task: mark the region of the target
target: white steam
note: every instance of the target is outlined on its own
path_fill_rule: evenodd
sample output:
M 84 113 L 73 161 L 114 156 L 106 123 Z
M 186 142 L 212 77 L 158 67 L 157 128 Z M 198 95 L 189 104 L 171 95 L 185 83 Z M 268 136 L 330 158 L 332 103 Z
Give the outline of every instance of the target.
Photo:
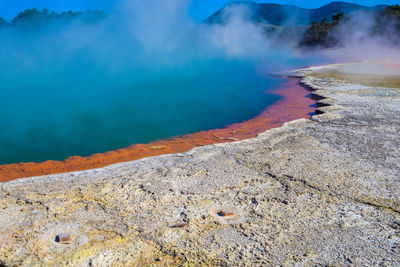
M 400 48 L 399 44 L 400 38 L 400 29 L 396 28 L 396 19 L 394 18 L 382 16 L 377 13 L 371 12 L 360 11 L 352 14 L 342 21 L 334 32 L 334 36 L 339 42 L 340 47 L 337 52 L 335 61 L 352 61 L 375 60 L 390 60 L 396 62 L 400 62 Z

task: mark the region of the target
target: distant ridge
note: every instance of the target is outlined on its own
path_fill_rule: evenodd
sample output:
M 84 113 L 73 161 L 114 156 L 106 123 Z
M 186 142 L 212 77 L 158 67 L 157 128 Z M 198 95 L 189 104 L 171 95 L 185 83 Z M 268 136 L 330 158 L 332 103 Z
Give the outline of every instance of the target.
M 257 3 L 249 1 L 239 1 L 230 3 L 203 21 L 207 23 L 223 23 L 223 15 L 226 8 L 242 5 L 247 6 L 252 12 L 251 19 L 257 22 L 261 22 L 276 25 L 290 24 L 294 25 L 296 24 L 307 25 L 314 21 L 319 22 L 325 18 L 329 18 L 333 15 L 341 12 L 346 15 L 353 12 L 362 10 L 367 11 L 371 11 L 382 10 L 388 7 L 388 5 L 378 5 L 370 7 L 344 2 L 333 2 L 318 8 L 312 9 L 302 8 L 291 5 L 283 5 L 271 3 Z
M 28 9 L 21 12 L 15 17 L 11 21 L 7 21 L 0 17 L 0 28 L 6 26 L 15 26 L 29 28 L 38 28 L 39 26 L 50 25 L 48 24 L 71 22 L 75 20 L 79 20 L 83 21 L 87 23 L 95 23 L 104 19 L 105 19 L 106 15 L 104 11 L 98 10 L 88 10 L 81 12 L 74 12 L 70 11 L 64 12 L 59 13 L 45 9 L 40 10 L 36 8 Z

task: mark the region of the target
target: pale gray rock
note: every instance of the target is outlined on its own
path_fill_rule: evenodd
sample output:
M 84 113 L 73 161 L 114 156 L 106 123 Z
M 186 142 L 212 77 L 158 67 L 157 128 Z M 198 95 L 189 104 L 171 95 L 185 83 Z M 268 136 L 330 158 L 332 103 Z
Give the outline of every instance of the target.
M 269 130 L 252 139 L 231 143 L 196 148 L 187 153 L 155 157 L 86 171 L 23 179 L 1 184 L 0 201 L 0 259 L 7 265 L 37 266 L 58 265 L 82 266 L 213 265 L 231 266 L 290 265 L 311 265 L 400 266 L 400 101 L 396 89 L 390 89 L 391 94 L 381 93 L 386 89 L 355 85 L 333 79 L 310 77 L 315 68 L 297 71 L 293 75 L 302 76 L 302 82 L 326 99 L 319 101 L 318 114 L 309 120 L 297 120 L 275 129 Z M 55 237 L 61 233 L 71 234 L 71 244 L 55 243 Z M 235 216 L 218 216 L 220 210 L 231 210 Z M 171 228 L 178 223 L 186 223 L 183 228 Z

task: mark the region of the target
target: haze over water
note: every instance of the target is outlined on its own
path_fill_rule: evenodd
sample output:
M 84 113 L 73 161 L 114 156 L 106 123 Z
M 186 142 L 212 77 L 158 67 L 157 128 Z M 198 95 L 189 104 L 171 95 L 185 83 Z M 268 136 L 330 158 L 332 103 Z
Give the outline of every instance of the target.
M 137 143 L 146 143 L 151 141 L 220 127 L 252 118 L 277 101 L 278 97 L 264 92 L 277 87 L 285 81 L 266 75 L 270 72 L 305 65 L 305 61 L 291 54 L 270 48 L 261 30 L 245 19 L 245 11 L 235 9 L 228 24 L 215 26 L 195 24 L 184 15 L 180 15 L 182 10 L 181 1 L 174 1 L 176 5 L 165 6 L 157 0 L 157 5 L 143 4 L 138 1 L 128 1 L 123 10 L 100 22 L 92 24 L 81 21 L 50 24 L 33 29 L 28 27 L 0 30 L 0 86 L 2 95 L 0 99 L 0 120 L 2 127 L 0 134 L 0 164 L 23 162 L 39 162 L 47 160 L 62 160 L 70 156 L 86 156 L 125 147 Z

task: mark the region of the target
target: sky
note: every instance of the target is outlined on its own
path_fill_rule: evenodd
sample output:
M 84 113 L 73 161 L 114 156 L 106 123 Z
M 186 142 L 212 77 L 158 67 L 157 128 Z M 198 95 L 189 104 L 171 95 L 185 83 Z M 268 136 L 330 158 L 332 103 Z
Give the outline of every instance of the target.
M 89 9 L 99 9 L 107 11 L 111 9 L 116 0 L 0 0 L 0 16 L 5 18 L 8 20 L 12 19 L 17 13 L 26 9 L 35 7 L 41 9 L 45 8 L 56 11 L 65 11 L 69 10 L 78 11 Z M 213 13 L 226 4 L 230 2 L 229 0 L 187 0 L 191 2 L 189 9 L 191 15 L 195 21 L 200 21 Z M 263 3 L 264 2 L 272 3 L 289 4 L 307 8 L 316 8 L 333 1 L 331 0 L 277 0 L 265 1 L 255 0 L 255 2 Z M 400 3 L 400 0 L 388 0 L 384 1 L 380 0 L 361 0 L 357 1 L 349 0 L 347 2 L 370 6 L 380 4 L 393 4 Z

